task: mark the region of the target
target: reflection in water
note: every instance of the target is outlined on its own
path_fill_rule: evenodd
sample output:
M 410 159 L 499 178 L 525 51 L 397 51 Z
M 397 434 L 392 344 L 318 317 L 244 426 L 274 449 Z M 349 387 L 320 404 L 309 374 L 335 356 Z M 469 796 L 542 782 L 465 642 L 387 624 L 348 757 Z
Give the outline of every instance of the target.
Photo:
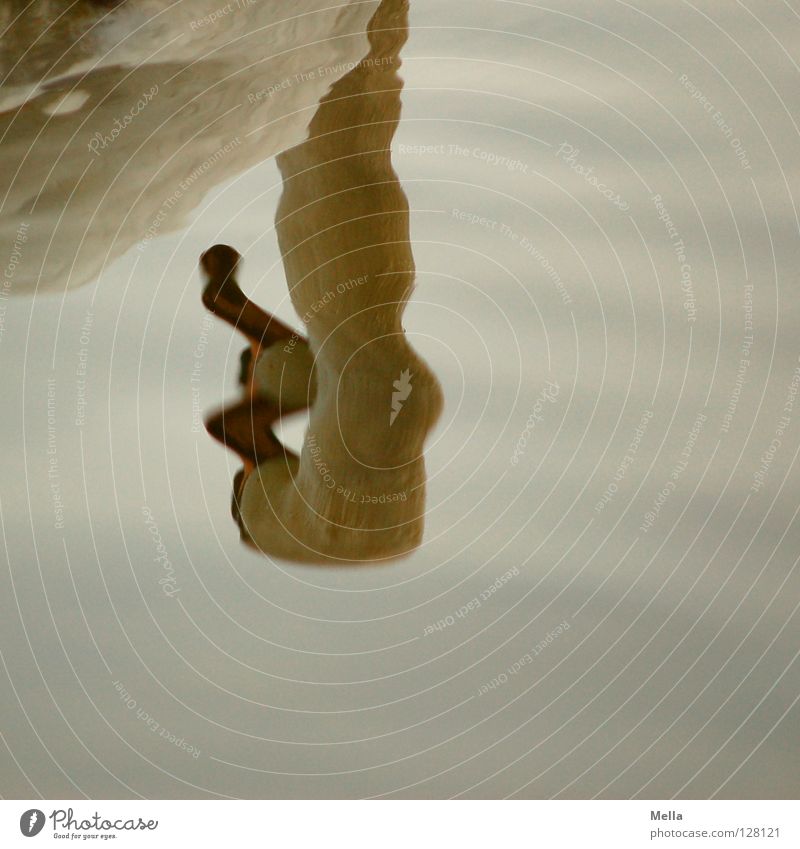
M 3 171 L 0 175 L 0 241 L 11 243 L 22 222 L 29 225 L 25 259 L 15 276 L 12 294 L 70 289 L 92 282 L 114 260 L 133 248 L 145 259 L 157 238 L 183 228 L 207 191 L 304 138 L 306 111 L 366 52 L 365 26 L 377 7 L 377 0 L 347 0 L 333 5 L 323 0 L 295 0 L 290 4 L 265 2 L 221 4 L 220 0 L 111 2 L 36 0 L 34 13 L 28 0 L 4 0 L 0 5 L 0 136 L 3 146 Z
M 447 428 L 427 433 L 439 403 L 435 384 L 398 333 L 411 270 L 403 200 L 385 155 L 397 113 L 397 24 L 384 4 L 369 63 L 336 87 L 304 139 L 322 96 L 371 50 L 366 30 L 378 1 L 129 0 L 108 8 L 86 0 L 0 0 L 0 243 L 0 354 L 3 364 L 0 608 L 3 797 L 13 798 L 707 798 L 798 797 L 800 533 L 800 374 L 797 198 L 800 28 L 792 3 L 415 2 L 403 51 L 403 115 L 392 141 L 394 165 L 409 196 L 418 288 L 405 313 L 409 342 L 429 358 L 447 393 Z M 280 152 L 286 190 L 278 224 L 296 315 L 307 341 L 246 300 L 235 284 L 239 254 L 222 246 L 205 253 L 206 306 L 244 330 L 252 344 L 242 363 L 245 400 L 208 424 L 244 458 L 240 521 L 261 549 L 333 564 L 411 550 L 421 530 L 424 446 L 428 475 L 424 543 L 392 568 L 280 568 L 242 544 L 226 510 L 236 458 L 199 431 L 197 416 L 224 398 L 231 333 L 202 309 L 192 279 L 197 254 L 219 241 L 238 247 L 268 310 L 287 296 L 274 268 L 275 154 Z M 306 409 L 313 410 L 301 457 L 287 457 L 268 426 L 281 414 L 294 434 L 306 427 Z M 117 266 L 71 297 L 5 297 L 84 282 L 129 247 Z M 362 494 L 407 493 L 406 502 L 353 503 Z
M 400 321 L 414 282 L 407 200 L 391 164 L 390 146 L 400 114 L 399 50 L 408 35 L 406 0 L 384 0 L 369 26 L 370 52 L 356 67 L 333 86 L 311 121 L 308 140 L 277 157 L 284 186 L 276 226 L 293 305 L 308 329 L 307 341 L 245 299 L 234 279 L 239 255 L 231 248 L 217 245 L 201 260 L 209 281 L 203 298 L 208 307 L 240 327 L 255 344 L 255 367 L 247 369 L 245 401 L 210 420 L 208 429 L 243 456 L 245 471 L 236 479 L 237 512 L 244 539 L 268 554 L 304 562 L 373 561 L 405 555 L 418 546 L 422 536 L 425 496 L 424 441 L 441 413 L 442 397 L 438 381 L 407 341 Z M 310 421 L 300 457 L 282 449 L 268 428 L 281 413 L 301 408 L 311 401 Z

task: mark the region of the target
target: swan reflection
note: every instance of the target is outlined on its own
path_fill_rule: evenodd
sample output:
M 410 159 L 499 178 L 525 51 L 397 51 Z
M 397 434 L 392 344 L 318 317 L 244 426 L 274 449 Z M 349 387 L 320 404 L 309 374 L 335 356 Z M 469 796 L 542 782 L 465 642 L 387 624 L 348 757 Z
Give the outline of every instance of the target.
M 183 230 L 206 193 L 304 138 L 306 111 L 367 51 L 366 27 L 378 0 L 343 0 L 335 5 L 322 0 L 295 0 L 290 4 L 263 2 L 229 4 L 208 0 L 175 3 L 164 0 L 74 0 L 4 0 L 0 4 L 0 136 L 3 140 L 3 168 L 0 172 L 0 240 L 11 244 L 22 219 L 29 224 L 25 265 L 16 273 L 12 295 L 48 291 L 61 292 L 94 282 L 113 261 L 134 249 L 143 258 L 154 252 L 154 240 Z
M 384 0 L 369 24 L 370 53 L 322 99 L 309 127 L 308 140 L 277 156 L 284 186 L 275 222 L 292 304 L 307 330 L 306 339 L 245 298 L 236 280 L 240 255 L 231 247 L 219 245 L 204 253 L 200 263 L 208 281 L 203 297 L 205 306 L 243 331 L 252 344 L 243 357 L 243 400 L 208 419 L 210 433 L 238 453 L 245 464 L 234 483 L 234 511 L 244 541 L 269 555 L 302 562 L 373 562 L 407 555 L 421 543 L 424 520 L 426 473 L 422 448 L 443 407 L 439 381 L 406 339 L 401 319 L 414 285 L 414 263 L 410 245 L 408 203 L 391 163 L 390 146 L 400 115 L 399 50 L 407 36 L 407 2 Z M 271 430 L 277 418 L 309 407 L 309 424 L 299 456 L 281 446 Z

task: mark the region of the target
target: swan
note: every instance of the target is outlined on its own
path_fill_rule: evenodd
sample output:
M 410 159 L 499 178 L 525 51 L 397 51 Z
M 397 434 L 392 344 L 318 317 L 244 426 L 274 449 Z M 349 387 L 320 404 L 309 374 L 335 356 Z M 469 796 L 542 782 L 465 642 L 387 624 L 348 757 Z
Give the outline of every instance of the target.
M 126 2 L 37 0 L 34 15 L 29 0 L 5 0 L 0 6 L 0 133 L 4 166 L 0 180 L 0 239 L 12 245 L 22 226 L 28 239 L 9 294 L 64 290 L 92 283 L 115 259 L 134 249 L 144 256 L 158 237 L 182 229 L 201 200 L 214 187 L 304 139 L 310 113 L 331 85 L 362 57 L 368 48 L 365 30 L 379 0 L 342 0 L 333 5 L 322 0 L 295 0 L 290 4 L 257 0 L 183 0 L 130 0 Z
M 215 246 L 201 260 L 209 280 L 203 302 L 233 316 L 233 323 L 261 344 L 252 370 L 253 412 L 242 411 L 222 428 L 219 416 L 213 419 L 218 438 L 231 437 L 249 458 L 250 468 L 236 480 L 236 507 L 244 540 L 265 554 L 297 562 L 330 564 L 384 561 L 407 555 L 421 543 L 424 525 L 426 474 L 423 447 L 442 410 L 442 392 L 437 378 L 407 340 L 401 318 L 414 284 L 414 263 L 410 246 L 408 202 L 391 164 L 390 146 L 400 113 L 399 50 L 407 35 L 406 0 L 384 0 L 368 27 L 370 51 L 357 67 L 333 85 L 313 116 L 307 141 L 277 156 L 284 186 L 276 217 L 276 228 L 293 306 L 306 327 L 307 340 L 248 303 L 235 281 L 239 259 L 231 247 Z M 309 423 L 299 457 L 281 447 L 267 429 L 277 416 L 310 402 Z

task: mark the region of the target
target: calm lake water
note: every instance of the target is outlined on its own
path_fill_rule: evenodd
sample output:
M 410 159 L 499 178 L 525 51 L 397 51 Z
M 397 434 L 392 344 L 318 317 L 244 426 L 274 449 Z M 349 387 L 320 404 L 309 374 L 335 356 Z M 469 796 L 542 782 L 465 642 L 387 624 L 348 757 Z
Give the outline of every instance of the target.
M 0 571 L 3 736 L 0 785 L 6 798 L 247 797 L 797 798 L 799 485 L 800 355 L 797 294 L 800 16 L 785 3 L 413 2 L 401 55 L 402 111 L 392 139 L 392 99 L 374 82 L 397 71 L 396 45 L 382 45 L 391 73 L 377 62 L 353 69 L 371 50 L 366 27 L 377 12 L 401 28 L 401 2 L 282 3 L 130 1 L 106 16 L 86 3 L 45 30 L 57 4 L 44 2 L 36 20 L 3 10 L 2 175 L 0 329 L 6 412 L 0 423 L 5 454 L 0 497 L 5 568 Z M 425 391 L 417 366 L 405 391 L 395 351 L 366 358 L 346 402 L 332 377 L 324 425 L 354 452 L 389 450 L 383 436 L 425 440 L 425 464 L 402 489 L 425 494 L 424 511 L 344 514 L 344 520 L 410 529 L 371 548 L 366 559 L 402 550 L 407 556 L 377 565 L 307 565 L 244 545 L 231 514 L 231 482 L 242 463 L 207 434 L 203 420 L 237 398 L 243 337 L 204 308 L 198 256 L 215 243 L 231 244 L 243 257 L 237 280 L 251 299 L 298 331 L 328 266 L 333 286 L 348 279 L 347 251 L 386 244 L 387 270 L 400 274 L 402 240 L 368 219 L 338 246 L 292 253 L 293 306 L 278 240 L 302 238 L 275 228 L 290 148 L 303 142 L 330 86 L 359 85 L 327 120 L 358 124 L 345 106 L 360 103 L 363 125 L 336 154 L 321 141 L 325 162 L 371 141 L 391 145 L 391 160 L 378 165 L 380 222 L 406 213 L 417 282 L 403 313 L 404 345 L 430 368 L 428 405 L 440 385 L 443 409 L 434 427 L 418 413 Z M 355 172 L 344 162 L 292 195 L 292 213 L 312 235 L 350 208 L 344 200 L 313 218 L 314 190 L 330 194 Z M 335 307 L 344 322 L 374 308 L 373 289 L 354 285 Z M 309 415 L 301 412 L 275 427 L 286 446 L 301 453 Z M 296 532 L 319 548 L 323 525 L 299 518 Z M 373 319 L 359 323 L 353 348 L 374 343 Z M 393 391 L 403 396 L 390 431 Z

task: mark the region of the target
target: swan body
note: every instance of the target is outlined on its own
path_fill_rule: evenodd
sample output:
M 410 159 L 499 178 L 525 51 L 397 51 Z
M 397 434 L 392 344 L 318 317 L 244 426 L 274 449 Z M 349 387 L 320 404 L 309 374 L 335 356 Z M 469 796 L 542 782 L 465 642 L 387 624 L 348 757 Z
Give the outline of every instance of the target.
M 10 294 L 64 290 L 90 283 L 115 259 L 133 248 L 145 254 L 156 237 L 181 229 L 206 192 L 265 159 L 301 142 L 319 98 L 368 50 L 365 29 L 378 1 L 332 4 L 317 0 L 297 0 L 293 3 L 204 0 L 131 0 L 124 3 L 79 1 L 67 6 L 55 0 L 36 0 L 36 14 L 31 14 L 29 0 L 6 0 L 0 7 L 0 124 L 4 161 L 0 185 L 0 239 L 12 245 L 22 226 L 27 235 L 24 256 L 16 270 Z
M 435 376 L 409 343 L 402 327 L 402 314 L 413 288 L 414 264 L 410 246 L 408 202 L 391 165 L 390 146 L 400 111 L 399 49 L 406 36 L 407 4 L 401 0 L 384 0 L 369 27 L 371 50 L 362 63 L 334 85 L 313 117 L 308 140 L 278 157 L 284 189 L 277 215 L 276 226 L 293 305 L 306 326 L 316 389 L 301 455 L 273 456 L 262 463 L 245 479 L 240 506 L 242 523 L 250 542 L 267 554 L 304 562 L 373 562 L 407 555 L 420 544 L 424 526 L 426 472 L 422 449 L 442 410 L 442 391 Z M 279 364 L 291 362 L 295 350 L 285 345 L 258 367 L 273 395 Z M 307 359 L 293 371 L 294 391 L 302 393 L 309 383 Z

